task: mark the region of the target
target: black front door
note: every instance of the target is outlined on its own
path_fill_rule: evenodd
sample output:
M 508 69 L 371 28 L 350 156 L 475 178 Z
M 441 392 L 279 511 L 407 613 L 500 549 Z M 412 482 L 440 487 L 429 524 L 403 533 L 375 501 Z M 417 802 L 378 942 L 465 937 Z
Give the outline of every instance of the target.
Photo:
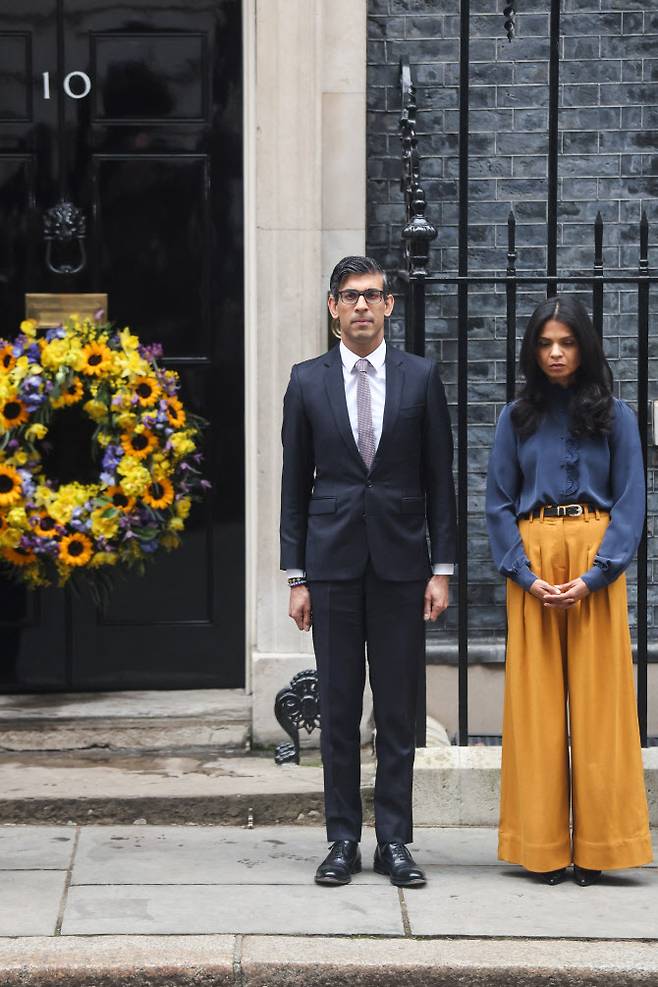
M 1 587 L 0 690 L 11 691 L 238 686 L 244 682 L 244 575 L 243 332 L 241 0 L 140 0 L 139 4 L 93 4 L 83 0 L 0 0 L 0 336 L 13 338 L 24 315 L 25 292 L 108 292 L 110 319 L 133 329 L 144 342 L 161 341 L 167 363 L 180 372 L 185 405 L 208 419 L 205 472 L 214 485 L 206 505 L 196 505 L 180 550 L 156 559 L 145 578 L 118 579 L 109 608 L 101 615 L 88 599 L 60 589 L 31 593 L 3 578 Z M 86 221 L 86 266 L 76 275 L 49 272 L 42 229 L 43 214 L 62 197 L 83 211 Z

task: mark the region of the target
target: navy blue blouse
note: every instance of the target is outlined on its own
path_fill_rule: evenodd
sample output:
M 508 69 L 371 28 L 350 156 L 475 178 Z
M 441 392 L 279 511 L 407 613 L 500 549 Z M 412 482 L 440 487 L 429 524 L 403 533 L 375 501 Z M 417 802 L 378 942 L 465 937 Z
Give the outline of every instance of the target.
M 610 520 L 592 567 L 581 576 L 592 592 L 614 581 L 629 565 L 637 549 L 643 529 L 645 509 L 645 487 L 643 459 L 635 414 L 627 404 L 614 398 L 614 425 L 610 435 L 593 438 L 574 438 L 569 431 L 569 404 L 572 390 L 552 384 L 549 410 L 533 435 L 521 440 L 511 422 L 512 403 L 504 407 L 499 419 L 489 463 L 486 502 L 486 515 L 492 554 L 498 570 L 527 590 L 538 576 L 532 572 L 518 529 L 517 517 L 548 504 L 590 503 L 610 513 Z

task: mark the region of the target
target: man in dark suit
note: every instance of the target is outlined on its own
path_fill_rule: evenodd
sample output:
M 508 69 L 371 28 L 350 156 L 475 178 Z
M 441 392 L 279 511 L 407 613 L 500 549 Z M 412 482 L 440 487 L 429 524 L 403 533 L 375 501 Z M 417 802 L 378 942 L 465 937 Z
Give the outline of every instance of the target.
M 360 724 L 364 687 L 366 646 L 375 717 L 377 766 L 374 798 L 377 844 L 373 868 L 399 886 L 424 885 L 425 877 L 405 845 L 412 841 L 412 789 L 418 672 L 424 657 L 424 621 L 435 621 L 448 604 L 448 584 L 455 552 L 455 509 L 450 421 L 443 387 L 434 362 L 385 345 L 383 323 L 394 307 L 382 268 L 369 257 L 346 257 L 337 264 L 330 279 L 329 310 L 340 325 L 341 343 L 324 355 L 294 366 L 284 400 L 281 535 L 281 563 L 291 585 L 289 614 L 301 630 L 312 628 L 319 680 L 327 835 L 332 848 L 314 876 L 318 884 L 345 884 L 361 869 Z

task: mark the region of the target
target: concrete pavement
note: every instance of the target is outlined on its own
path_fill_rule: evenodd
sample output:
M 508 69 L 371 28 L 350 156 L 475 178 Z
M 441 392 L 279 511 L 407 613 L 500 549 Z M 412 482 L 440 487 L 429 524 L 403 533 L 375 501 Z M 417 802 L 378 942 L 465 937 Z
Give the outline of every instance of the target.
M 141 987 L 234 984 L 246 987 L 303 984 L 609 984 L 658 983 L 658 868 L 610 873 L 596 888 L 580 889 L 570 882 L 550 889 L 519 869 L 496 861 L 495 829 L 417 828 L 414 852 L 429 874 L 428 887 L 402 892 L 372 871 L 373 832 L 363 834 L 364 870 L 349 887 L 328 889 L 314 886 L 312 875 L 327 846 L 321 827 L 277 826 L 72 826 L 0 826 L 0 984 L 4 987 L 137 985 Z

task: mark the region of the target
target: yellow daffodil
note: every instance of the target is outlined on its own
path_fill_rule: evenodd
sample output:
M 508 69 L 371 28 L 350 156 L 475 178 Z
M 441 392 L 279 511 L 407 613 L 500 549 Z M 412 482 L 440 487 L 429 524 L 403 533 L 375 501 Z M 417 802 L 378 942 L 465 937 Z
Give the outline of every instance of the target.
M 20 329 L 23 334 L 31 338 L 35 337 L 38 326 L 38 322 L 33 319 L 25 319 L 20 324 Z
M 104 421 L 108 416 L 108 410 L 106 405 L 101 401 L 91 399 L 83 404 L 83 409 L 90 418 L 95 421 L 98 422 Z
M 27 428 L 25 434 L 28 441 L 33 442 L 44 438 L 48 431 L 47 427 L 40 423 L 34 423 Z

